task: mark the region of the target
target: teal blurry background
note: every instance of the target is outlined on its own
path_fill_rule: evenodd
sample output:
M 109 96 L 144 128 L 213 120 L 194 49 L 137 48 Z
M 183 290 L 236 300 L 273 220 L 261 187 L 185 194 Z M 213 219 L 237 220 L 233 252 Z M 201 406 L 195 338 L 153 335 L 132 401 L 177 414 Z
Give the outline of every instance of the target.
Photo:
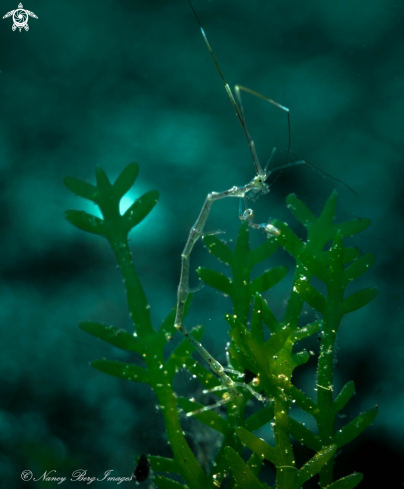
M 207 193 L 245 184 L 255 175 L 248 145 L 201 36 L 198 25 L 186 0 L 133 0 L 62 2 L 26 0 L 23 5 L 39 17 L 29 20 L 30 31 L 13 32 L 11 17 L 0 22 L 0 200 L 0 307 L 1 340 L 0 487 L 55 487 L 54 483 L 22 483 L 19 473 L 28 468 L 37 476 L 52 469 L 65 476 L 82 467 L 93 477 L 113 468 L 113 475 L 128 476 L 134 470 L 133 457 L 139 453 L 170 454 L 153 393 L 147 387 L 105 376 L 88 366 L 93 358 L 138 360 L 87 336 L 76 327 L 80 321 L 91 319 L 131 330 L 122 281 L 106 241 L 73 228 L 62 216 L 67 208 L 97 211 L 65 189 L 62 178 L 71 175 L 93 182 L 97 163 L 114 179 L 131 160 L 140 164 L 140 174 L 123 207 L 149 189 L 158 189 L 162 198 L 152 214 L 132 233 L 133 257 L 151 306 L 155 328 L 175 304 L 182 249 Z M 258 223 L 271 217 L 283 219 L 305 236 L 285 206 L 285 197 L 293 191 L 315 212 L 319 212 L 334 187 L 339 191 L 338 221 L 368 216 L 372 227 L 346 243 L 376 255 L 376 264 L 357 287 L 377 286 L 380 294 L 368 307 L 346 317 L 340 329 L 336 389 L 352 378 L 358 388 L 344 421 L 378 403 L 380 413 L 375 423 L 337 458 L 337 474 L 344 475 L 356 470 L 365 472 L 365 480 L 399 488 L 403 481 L 404 430 L 403 225 L 404 3 L 391 0 L 291 0 L 194 0 L 194 5 L 229 85 L 241 84 L 266 95 L 291 109 L 292 151 L 352 187 L 360 195 L 304 165 L 283 171 L 269 193 L 254 205 Z M 255 141 L 263 163 L 276 145 L 274 165 L 281 164 L 289 141 L 286 114 L 248 94 L 243 99 L 248 126 Z M 230 310 L 230 302 L 206 287 L 196 294 L 187 325 L 206 325 L 205 345 L 223 361 L 227 327 L 222 315 Z M 239 224 L 237 200 L 228 199 L 215 205 L 207 227 L 229 241 L 235 238 Z M 198 454 L 207 456 L 217 442 L 192 419 L 184 426 Z M 280 319 L 291 278 L 265 296 Z M 178 379 L 178 390 L 189 397 L 197 392 L 196 382 L 183 372 Z M 217 266 L 200 244 L 192 258 L 192 266 Z M 315 359 L 298 380 L 314 396 Z M 17 0 L 2 1 L 2 15 L 17 7 Z M 280 251 L 269 265 L 293 262 Z M 256 245 L 266 237 L 258 233 L 250 236 Z

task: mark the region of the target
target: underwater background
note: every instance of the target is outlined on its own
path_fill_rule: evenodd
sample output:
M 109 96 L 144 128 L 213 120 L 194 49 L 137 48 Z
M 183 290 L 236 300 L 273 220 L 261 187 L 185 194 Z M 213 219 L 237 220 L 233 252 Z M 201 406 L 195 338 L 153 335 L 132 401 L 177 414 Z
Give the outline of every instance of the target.
M 55 482 L 22 482 L 21 471 L 29 469 L 36 476 L 53 469 L 65 477 L 81 467 L 94 477 L 112 469 L 114 475 L 129 476 L 133 471 L 135 454 L 169 455 L 163 422 L 150 388 L 102 374 L 88 365 L 93 358 L 127 359 L 131 357 L 77 329 L 79 321 L 94 320 L 132 331 L 121 276 L 106 241 L 72 227 L 64 218 L 65 209 L 80 209 L 97 214 L 97 208 L 70 193 L 63 185 L 64 176 L 74 176 L 94 183 L 96 165 L 101 165 L 113 181 L 131 160 L 140 164 L 138 181 L 122 202 L 122 211 L 147 190 L 158 189 L 161 199 L 151 214 L 132 232 L 131 243 L 135 265 L 150 303 L 153 325 L 158 326 L 176 302 L 181 253 L 207 193 L 248 183 L 255 174 L 248 144 L 186 0 L 52 2 L 31 0 L 23 5 L 39 17 L 29 19 L 29 31 L 12 31 L 12 17 L 0 20 L 0 200 L 0 365 L 1 387 L 0 416 L 0 488 L 57 487 Z M 271 218 L 283 219 L 303 237 L 304 233 L 286 207 L 285 197 L 293 192 L 317 214 L 334 188 L 338 189 L 337 221 L 368 217 L 372 226 L 346 242 L 376 256 L 375 266 L 358 283 L 360 288 L 376 286 L 379 294 L 371 304 L 345 318 L 339 330 L 336 384 L 354 380 L 357 394 L 346 409 L 347 419 L 377 404 L 380 412 L 373 425 L 343 450 L 336 460 L 336 473 L 341 476 L 356 470 L 366 475 L 359 487 L 379 486 L 400 487 L 404 481 L 404 330 L 403 326 L 404 250 L 403 160 L 404 156 L 404 3 L 391 0 L 291 0 L 194 0 L 193 4 L 229 85 L 241 84 L 271 98 L 290 109 L 292 152 L 353 188 L 357 194 L 306 165 L 286 169 L 253 207 L 259 223 Z M 272 166 L 281 165 L 289 142 L 286 113 L 246 93 L 243 100 L 247 124 L 263 164 L 277 146 Z M 204 346 L 224 362 L 228 327 L 223 315 L 230 310 L 230 301 L 206 286 L 196 293 L 186 325 L 205 324 Z M 215 203 L 206 230 L 221 232 L 221 239 L 235 240 L 239 226 L 237 198 Z M 187 426 L 199 453 L 208 457 L 217 442 L 192 419 Z M 264 295 L 275 312 L 282 314 L 288 286 L 281 284 Z M 191 268 L 217 265 L 199 242 L 191 259 Z M 314 392 L 316 361 L 301 368 L 307 394 Z M 184 372 L 177 385 L 182 394 L 191 397 L 197 391 L 197 382 Z M 2 15 L 17 8 L 17 0 L 2 1 Z M 288 255 L 280 253 L 271 264 L 293 264 Z M 264 241 L 265 234 L 250 232 L 254 244 Z M 118 484 L 97 482 L 98 487 L 114 487 Z M 190 284 L 199 285 L 194 271 Z

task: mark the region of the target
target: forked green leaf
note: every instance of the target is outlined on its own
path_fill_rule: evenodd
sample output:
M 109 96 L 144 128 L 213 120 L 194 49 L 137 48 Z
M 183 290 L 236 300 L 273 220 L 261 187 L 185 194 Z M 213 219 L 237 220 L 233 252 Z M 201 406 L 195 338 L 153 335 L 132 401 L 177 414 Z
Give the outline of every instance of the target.
M 94 202 L 96 201 L 97 191 L 96 187 L 80 179 L 73 177 L 65 177 L 63 181 L 66 187 L 74 193 L 79 196 Z
M 348 381 L 343 387 L 338 395 L 334 401 L 333 406 L 334 412 L 336 413 L 338 412 L 345 407 L 345 406 L 349 401 L 355 392 L 355 385 L 353 381 Z
M 351 247 L 344 247 L 343 260 L 345 265 L 346 264 L 350 263 L 355 260 L 359 257 L 361 253 L 359 249 Z M 323 252 L 321 257 L 322 261 L 326 266 L 330 265 L 331 254 L 331 250 L 328 250 Z
M 122 172 L 118 177 L 112 187 L 112 194 L 116 200 L 120 201 L 119 200 L 128 192 L 135 182 L 139 172 L 139 167 L 137 163 L 130 163 Z
M 102 194 L 105 195 L 109 194 L 111 190 L 112 186 L 105 171 L 99 166 L 97 164 L 96 171 L 96 175 L 97 187 Z
M 362 231 L 367 228 L 370 224 L 370 220 L 366 218 L 361 218 L 346 222 L 340 223 L 335 225 L 336 228 L 340 229 L 342 238 L 346 238 L 358 233 Z
M 359 257 L 361 253 L 359 249 L 358 248 L 350 247 L 344 247 L 344 264 L 350 263 L 355 260 Z
M 337 197 L 338 193 L 335 189 L 331 194 L 324 206 L 324 207 L 320 215 L 319 220 L 330 225 L 332 224 L 335 215 L 337 202 Z
M 247 355 L 242 351 L 241 351 L 239 346 L 238 345 L 236 346 L 233 342 L 229 348 L 229 352 L 232 359 L 234 359 L 237 363 L 239 365 L 244 369 L 247 369 L 253 373 L 256 367 L 255 363 L 253 364 L 248 355 Z
M 358 472 L 356 473 L 351 474 L 348 476 L 344 477 L 333 483 L 325 487 L 327 488 L 324 489 L 353 489 L 360 483 L 363 478 L 363 474 L 362 474 Z
M 262 321 L 262 299 L 261 295 L 257 293 L 254 298 L 253 312 L 251 322 L 251 334 L 257 339 L 262 342 L 264 342 L 264 337 Z
M 306 351 L 303 351 L 299 352 L 295 353 L 297 354 L 292 354 L 292 358 L 294 362 L 296 367 L 305 364 L 309 360 L 310 356 L 308 352 Z
M 158 201 L 159 195 L 158 191 L 154 190 L 150 190 L 137 199 L 127 210 L 123 216 L 123 220 L 124 226 L 127 232 L 128 232 L 134 227 L 142 221 L 151 211 Z
M 310 253 L 306 251 L 304 251 L 299 255 L 299 259 L 303 265 L 303 266 L 307 268 L 309 272 L 317 277 L 321 280 L 325 282 L 330 278 L 330 271 L 318 258 L 314 256 Z
M 337 444 L 332 444 L 321 450 L 306 463 L 304 464 L 298 472 L 298 476 L 299 484 L 303 484 L 305 482 L 310 479 L 319 472 L 322 468 L 331 458 L 335 453 L 337 449 Z
M 123 362 L 107 360 L 105 359 L 93 360 L 95 361 L 90 362 L 91 366 L 102 372 L 118 377 L 128 380 L 139 382 L 143 382 L 148 383 L 150 379 L 147 370 L 141 367 Z
M 188 486 L 182 484 L 178 482 L 163 476 L 159 475 L 158 475 L 153 478 L 153 482 L 156 484 L 159 489 L 189 489 Z
M 250 290 L 253 295 L 257 293 L 261 294 L 267 290 L 268 290 L 278 283 L 286 276 L 288 272 L 288 268 L 285 266 L 279 266 L 272 269 L 266 271 L 261 275 L 252 281 L 251 284 Z
M 289 433 L 302 444 L 313 450 L 317 452 L 317 451 L 321 450 L 322 445 L 319 437 L 306 427 L 293 418 L 289 416 Z
M 250 469 L 256 478 L 258 478 L 263 462 L 263 457 L 253 452 L 247 462 L 247 464 Z
M 244 335 L 243 331 L 239 328 L 234 328 L 228 332 L 232 340 L 234 341 L 238 348 L 246 357 L 250 362 L 253 361 L 250 344 L 249 346 L 250 333 L 248 331 L 248 336 Z M 241 364 L 245 367 L 252 371 L 256 371 L 256 366 L 250 368 L 250 367 L 242 363 Z M 237 355 L 235 358 L 237 359 Z
M 83 211 L 71 210 L 66 210 L 65 215 L 66 219 L 72 224 L 80 229 L 97 235 L 104 236 L 105 232 L 104 221 L 97 217 L 89 214 Z
M 285 327 L 276 333 L 273 334 L 265 343 L 264 347 L 265 355 L 269 358 L 278 353 L 282 349 L 291 333 L 291 329 L 289 327 Z
M 166 341 L 168 341 L 173 338 L 174 335 L 177 330 L 176 330 L 174 326 L 176 314 L 176 308 L 172 308 L 164 320 L 158 331 L 158 335 L 164 337 Z
M 274 415 L 274 407 L 273 403 L 271 403 L 262 408 L 247 418 L 244 423 L 244 427 L 247 431 L 252 432 L 257 430 L 264 425 L 268 423 L 273 419 Z
M 286 199 L 288 209 L 290 210 L 297 220 L 301 222 L 305 226 L 306 226 L 315 220 L 315 216 L 303 202 L 297 198 L 296 194 L 289 194 Z
M 95 322 L 87 321 L 79 324 L 80 329 L 117 347 L 127 350 L 142 353 L 143 351 L 141 344 L 135 337 L 124 330 Z
M 242 332 L 243 335 L 248 336 L 252 334 L 250 332 L 243 323 L 241 323 L 237 317 L 237 315 L 229 314 L 225 314 L 225 318 L 226 320 L 233 330 L 237 330 Z
M 344 270 L 343 245 L 340 230 L 338 230 L 334 238 L 332 246 L 330 252 L 330 274 L 343 274 Z
M 269 257 L 276 252 L 280 246 L 279 242 L 274 239 L 268 239 L 260 245 L 251 251 L 247 258 L 249 267 L 252 268 Z
M 361 414 L 346 425 L 336 433 L 335 437 L 335 441 L 339 448 L 344 445 L 348 443 L 354 439 L 372 423 L 378 414 L 378 411 L 375 407 Z
M 375 260 L 375 256 L 369 253 L 355 260 L 345 271 L 344 277 L 345 285 L 352 281 L 357 279 L 363 274 L 368 271 L 373 264 Z
M 259 357 L 266 354 L 265 353 L 262 342 L 257 338 L 239 321 L 235 315 L 230 315 L 226 314 L 225 318 L 232 328 L 228 333 L 242 353 L 243 352 L 250 362 L 254 362 L 254 364 Z M 254 372 L 256 371 L 255 365 L 251 368 L 242 363 L 243 366 Z M 255 353 L 255 359 L 253 353 Z
M 239 231 L 236 243 L 234 254 L 234 258 L 237 262 L 244 263 L 245 257 L 249 255 L 250 251 L 249 242 L 249 233 L 248 224 L 245 220 L 241 225 Z
M 324 314 L 326 310 L 327 306 L 327 302 L 323 295 L 319 292 L 305 280 L 299 280 L 295 282 L 295 289 L 299 294 L 308 304 L 321 313 Z
M 232 292 L 232 283 L 230 279 L 223 274 L 211 269 L 201 267 L 196 270 L 198 276 L 202 280 L 208 285 L 230 296 Z
M 222 241 L 213 235 L 204 235 L 203 238 L 204 243 L 210 253 L 217 257 L 224 264 L 233 267 L 233 251 Z
M 279 465 L 280 460 L 278 450 L 268 444 L 264 441 L 242 427 L 239 427 L 236 431 L 236 433 L 242 443 L 255 453 L 263 457 L 267 460 L 271 462 L 275 465 Z
M 166 458 L 166 457 L 147 455 L 147 458 L 150 463 L 152 470 L 160 472 L 173 473 L 178 472 L 179 467 L 177 463 L 172 459 Z M 137 464 L 139 460 L 139 457 L 134 458 Z
M 295 340 L 295 341 L 299 341 L 314 334 L 321 329 L 323 322 L 322 320 L 316 320 L 314 322 L 302 327 L 294 332 Z
M 233 473 L 238 485 L 242 489 L 263 489 L 264 487 L 256 477 L 253 472 L 243 460 L 237 453 L 234 449 L 229 446 L 225 448 L 225 454 L 230 468 Z
M 275 227 L 281 231 L 280 235 L 275 238 L 283 248 L 284 247 L 292 256 L 296 258 L 300 255 L 303 250 L 303 243 L 291 229 L 287 224 L 279 220 L 275 219 L 272 223 Z
M 376 297 L 377 293 L 377 288 L 368 288 L 357 292 L 353 294 L 344 300 L 343 307 L 343 313 L 346 314 L 357 310 L 363 307 L 372 301 Z
M 262 301 L 262 311 L 263 319 L 265 323 L 273 334 L 279 331 L 282 327 L 281 322 L 280 324 L 270 309 L 264 298 Z
M 310 414 L 315 418 L 318 411 L 318 407 L 317 403 L 299 389 L 285 379 L 273 376 L 274 383 L 279 383 L 292 400 L 296 401 L 296 404 L 303 410 Z

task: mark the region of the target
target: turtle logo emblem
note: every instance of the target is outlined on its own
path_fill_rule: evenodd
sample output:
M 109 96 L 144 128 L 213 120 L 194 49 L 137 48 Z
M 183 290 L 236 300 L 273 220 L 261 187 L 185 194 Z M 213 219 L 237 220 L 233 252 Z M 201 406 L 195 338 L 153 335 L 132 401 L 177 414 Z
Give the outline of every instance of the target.
M 32 12 L 28 10 L 24 9 L 22 3 L 19 3 L 18 8 L 9 12 L 3 16 L 3 19 L 7 18 L 12 16 L 13 20 L 12 30 L 14 31 L 18 28 L 20 32 L 23 27 L 27 31 L 29 30 L 28 21 L 28 17 L 30 16 L 37 19 L 39 18 Z

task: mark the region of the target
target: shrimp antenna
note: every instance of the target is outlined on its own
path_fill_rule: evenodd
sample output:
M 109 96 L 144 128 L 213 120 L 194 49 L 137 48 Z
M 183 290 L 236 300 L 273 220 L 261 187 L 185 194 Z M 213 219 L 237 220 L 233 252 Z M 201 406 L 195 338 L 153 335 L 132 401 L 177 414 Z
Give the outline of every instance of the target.
M 268 176 L 262 168 L 257 155 L 254 142 L 252 139 L 247 127 L 242 103 L 240 91 L 244 91 L 264 100 L 279 108 L 287 113 L 289 133 L 289 138 L 288 153 L 284 162 L 287 163 L 291 141 L 291 134 L 289 109 L 285 107 L 273 100 L 259 93 L 245 87 L 238 85 L 235 86 L 236 100 L 223 74 L 207 38 L 200 20 L 190 0 L 187 0 L 193 12 L 198 23 L 206 45 L 224 85 L 226 91 L 229 97 L 238 118 L 243 129 L 248 142 L 253 159 L 256 174 L 265 180 Z
M 303 164 L 307 165 L 331 179 L 335 180 L 343 185 L 349 190 L 356 195 L 359 196 L 351 187 L 341 180 L 327 173 L 323 170 L 316 166 L 303 160 L 293 162 L 284 164 L 271 169 L 269 173 L 276 171 L 282 170 L 286 168 Z M 299 156 L 292 152 L 288 148 L 288 154 L 291 154 L 297 158 Z
M 235 85 L 234 90 L 237 98 L 235 98 L 223 74 L 205 33 L 201 22 L 190 0 L 187 0 L 199 25 L 204 40 L 229 97 L 238 118 L 246 136 L 250 149 L 253 158 L 256 174 L 265 181 L 269 177 L 270 173 L 289 167 L 301 164 L 305 164 L 324 174 L 326 176 L 342 184 L 357 196 L 359 196 L 354 190 L 341 180 L 328 174 L 324 171 L 314 165 L 303 160 L 288 163 L 289 155 L 292 154 L 298 158 L 298 156 L 291 151 L 291 134 L 290 113 L 289 109 L 285 107 L 273 100 L 255 91 L 240 85 Z M 241 90 L 270 103 L 279 108 L 287 113 L 288 127 L 288 147 L 285 160 L 283 164 L 270 170 L 268 168 L 271 159 L 275 150 L 273 150 L 271 156 L 264 169 L 261 166 L 256 151 L 255 146 L 247 127 L 244 112 L 241 96 Z

